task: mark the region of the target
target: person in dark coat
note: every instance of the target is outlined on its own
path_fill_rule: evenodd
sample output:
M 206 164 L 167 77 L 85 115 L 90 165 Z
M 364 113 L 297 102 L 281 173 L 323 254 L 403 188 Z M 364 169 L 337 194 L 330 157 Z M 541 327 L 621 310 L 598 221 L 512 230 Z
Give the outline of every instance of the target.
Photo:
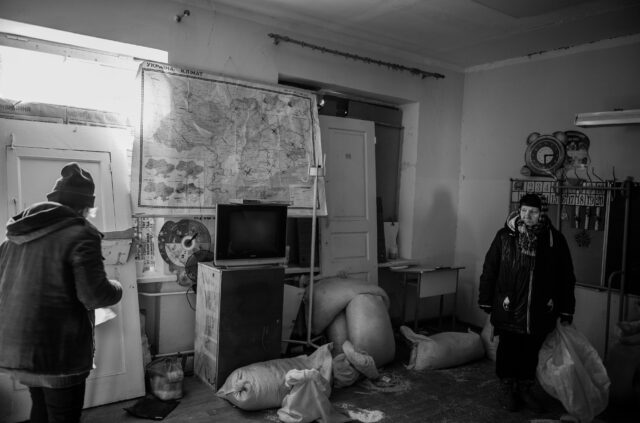
M 575 278 L 571 255 L 565 238 L 551 223 L 548 217 L 542 213 L 542 200 L 537 194 L 527 194 L 521 198 L 518 210 L 510 214 L 504 227 L 498 231 L 485 257 L 479 288 L 479 307 L 491 315 L 490 319 L 499 338 L 496 356 L 496 373 L 501 382 L 502 406 L 510 411 L 515 411 L 523 404 L 534 411 L 544 411 L 542 406 L 531 390 L 535 380 L 539 351 L 546 337 L 554 328 L 559 318 L 562 324 L 571 324 L 575 308 Z
M 47 197 L 49 201 L 37 203 L 10 219 L 6 227 L 6 239 L 0 246 L 0 371 L 7 372 L 16 380 L 29 387 L 32 400 L 31 422 L 79 422 L 83 405 L 86 379 L 93 367 L 94 346 L 95 309 L 112 305 L 120 301 L 122 294 L 121 283 L 107 279 L 101 253 L 101 234 L 86 218 L 94 209 L 94 183 L 90 174 L 75 163 L 69 163 L 62 168 L 60 177 Z

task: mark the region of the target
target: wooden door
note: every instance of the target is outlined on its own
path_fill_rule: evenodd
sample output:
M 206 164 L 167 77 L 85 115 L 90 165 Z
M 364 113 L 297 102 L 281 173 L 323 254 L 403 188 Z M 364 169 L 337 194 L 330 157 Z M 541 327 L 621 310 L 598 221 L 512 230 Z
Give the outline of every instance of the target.
M 7 121 L 0 119 L 0 137 L 6 145 L 6 176 L 7 216 L 12 216 L 34 202 L 45 201 L 64 164 L 74 161 L 91 173 L 95 183 L 95 205 L 98 209 L 96 217 L 90 220 L 104 233 L 131 226 L 130 209 L 128 202 L 127 187 L 123 184 L 128 178 L 122 162 L 126 155 L 120 148 L 125 149 L 126 131 L 31 122 Z M 121 265 L 105 265 L 108 277 L 119 280 L 123 286 L 123 297 L 120 303 L 112 307 L 117 317 L 97 327 L 95 334 L 96 341 L 95 368 L 88 379 L 85 400 L 85 408 L 144 395 L 144 387 L 135 265 L 131 261 Z M 0 375 L 0 407 L 6 414 L 1 417 L 0 421 L 14 422 L 28 419 L 31 402 L 27 388 L 12 381 L 5 375 Z M 122 138 L 114 143 L 114 138 Z
M 111 160 L 109 152 L 95 152 L 61 149 L 26 147 L 10 147 L 7 151 L 7 172 L 9 208 L 11 215 L 15 215 L 33 203 L 47 201 L 46 194 L 51 191 L 55 182 L 60 176 L 60 172 L 63 166 L 72 161 L 78 162 L 80 166 L 91 174 L 95 185 L 95 197 L 96 217 L 88 219 L 102 232 L 112 230 L 115 226 L 115 211 L 110 164 Z
M 373 122 L 360 120 L 320 116 L 321 136 L 326 159 L 325 182 L 328 216 L 320 219 L 320 259 L 321 275 L 330 276 L 345 273 L 352 277 L 377 283 L 377 235 L 375 191 L 375 130 Z

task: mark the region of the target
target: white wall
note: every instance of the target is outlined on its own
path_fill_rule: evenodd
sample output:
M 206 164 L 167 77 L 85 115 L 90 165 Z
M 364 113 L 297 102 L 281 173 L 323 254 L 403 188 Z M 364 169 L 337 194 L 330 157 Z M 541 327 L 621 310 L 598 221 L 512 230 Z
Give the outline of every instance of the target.
M 410 74 L 314 51 L 285 43 L 276 46 L 266 34 L 273 32 L 294 37 L 287 29 L 271 27 L 189 5 L 191 15 L 178 24 L 173 17 L 186 8 L 184 3 L 168 0 L 56 0 L 3 0 L 0 4 L 0 18 L 48 27 L 168 51 L 169 63 L 257 82 L 277 83 L 279 75 L 319 82 L 333 87 L 395 102 L 410 111 L 404 119 L 406 137 L 403 148 L 401 184 L 399 252 L 403 257 L 444 262 L 453 261 L 458 191 L 460 128 L 462 105 L 463 74 L 410 63 L 401 63 L 446 75 L 446 79 L 421 78 Z M 350 47 L 327 45 L 319 40 L 317 44 L 382 60 L 400 63 L 397 59 L 378 56 L 378 52 L 356 51 Z M 446 204 L 447 213 L 435 213 L 436 204 Z
M 591 140 L 590 154 L 596 173 L 606 179 L 611 179 L 613 167 L 619 180 L 629 176 L 640 179 L 640 126 L 585 128 L 574 127 L 573 122 L 576 113 L 611 110 L 640 108 L 640 43 L 636 42 L 631 44 L 582 52 L 543 60 L 531 60 L 525 63 L 468 73 L 465 79 L 462 128 L 460 191 L 456 245 L 456 261 L 468 267 L 462 274 L 458 308 L 464 321 L 480 324 L 485 320 L 477 307 L 478 282 L 485 254 L 495 233 L 504 224 L 509 202 L 509 178 L 521 177 L 519 171 L 524 162 L 525 140 L 532 131 L 548 134 L 555 131 L 578 130 L 584 132 Z M 601 296 L 580 292 L 579 298 L 598 303 L 596 311 L 589 308 L 594 304 L 578 304 L 576 320 L 577 324 L 591 312 L 598 314 L 602 309 Z M 602 327 L 589 329 L 594 335 L 605 331 Z

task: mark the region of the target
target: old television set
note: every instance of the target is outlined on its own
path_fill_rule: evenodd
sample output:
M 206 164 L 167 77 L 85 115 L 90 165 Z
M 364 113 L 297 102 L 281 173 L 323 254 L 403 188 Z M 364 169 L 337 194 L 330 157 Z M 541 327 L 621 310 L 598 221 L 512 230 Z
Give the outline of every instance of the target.
M 277 265 L 286 263 L 286 243 L 287 205 L 279 204 L 218 204 L 216 208 L 214 254 L 214 265 L 220 267 L 270 265 Z

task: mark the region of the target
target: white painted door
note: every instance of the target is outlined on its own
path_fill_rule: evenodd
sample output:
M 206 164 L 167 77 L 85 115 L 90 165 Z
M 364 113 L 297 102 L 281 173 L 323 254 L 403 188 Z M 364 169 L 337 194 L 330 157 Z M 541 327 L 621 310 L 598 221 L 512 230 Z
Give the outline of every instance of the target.
M 103 233 L 131 226 L 130 209 L 128 202 L 128 190 L 125 182 L 128 178 L 122 162 L 127 152 L 116 151 L 120 148 L 126 149 L 126 132 L 102 128 L 85 128 L 30 122 L 11 122 L 0 119 L 0 136 L 6 145 L 6 176 L 7 216 L 12 216 L 34 202 L 45 201 L 64 164 L 74 160 L 90 172 L 96 185 L 95 189 L 97 216 L 91 220 Z M 127 264 L 105 266 L 109 277 L 122 282 L 124 293 L 120 303 L 111 308 L 118 316 L 96 328 L 96 341 L 95 368 L 88 379 L 84 407 L 89 407 L 122 400 L 144 395 L 144 387 L 135 265 L 131 259 Z M 0 417 L 0 421 L 13 422 L 27 420 L 31 402 L 27 388 L 12 381 L 6 375 L 0 375 L 0 408 L 5 414 Z M 123 137 L 117 143 L 113 137 Z
M 112 230 L 115 226 L 115 211 L 110 164 L 111 160 L 109 152 L 82 151 L 63 149 L 27 147 L 9 147 L 7 151 L 7 166 L 8 196 L 11 215 L 15 215 L 31 204 L 43 201 L 47 201 L 46 194 L 51 191 L 55 182 L 60 176 L 60 172 L 63 166 L 72 161 L 78 162 L 80 166 L 91 174 L 95 185 L 95 197 L 96 217 L 88 219 L 102 232 Z
M 377 283 L 377 241 L 375 175 L 375 130 L 373 122 L 333 117 L 320 116 L 321 138 L 326 157 L 325 182 L 328 216 L 319 219 L 321 244 L 320 253 L 321 275 L 330 276 L 346 273 L 350 277 Z

